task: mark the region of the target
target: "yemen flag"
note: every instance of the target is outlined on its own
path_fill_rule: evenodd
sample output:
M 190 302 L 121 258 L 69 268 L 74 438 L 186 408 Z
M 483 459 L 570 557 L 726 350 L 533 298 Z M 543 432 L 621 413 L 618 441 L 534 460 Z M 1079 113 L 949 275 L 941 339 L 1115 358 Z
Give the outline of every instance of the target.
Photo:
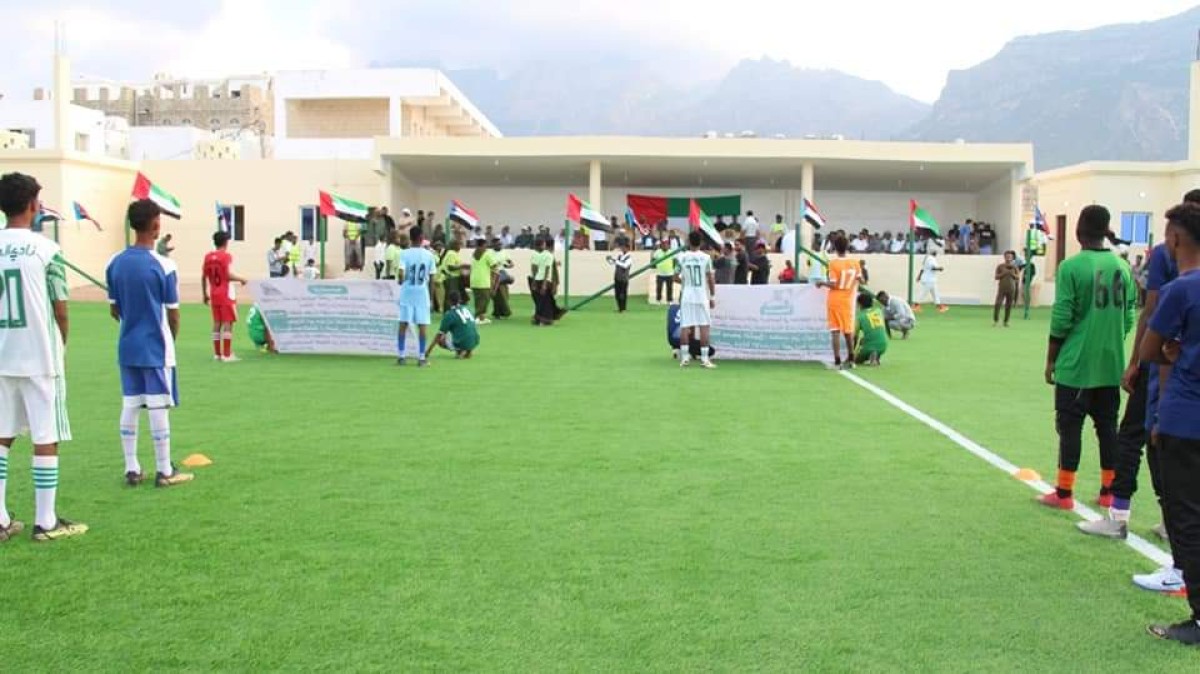
M 929 212 L 919 206 L 915 200 L 910 200 L 910 228 L 914 231 L 918 231 L 923 230 L 931 235 L 934 239 L 942 239 L 940 229 L 935 220 Z
M 567 219 L 584 227 L 606 231 L 611 231 L 611 225 L 600 212 L 595 209 L 587 202 L 582 200 L 573 194 L 569 194 L 567 199 L 566 214 Z
M 814 203 L 805 197 L 803 200 L 804 216 L 804 220 L 808 222 L 815 230 L 820 230 L 824 228 L 826 224 L 826 220 L 816 207 Z
M 319 191 L 319 212 L 326 217 L 336 217 L 343 220 L 353 222 L 360 222 L 365 221 L 369 209 L 366 204 L 324 191 Z
M 478 226 L 478 217 L 476 213 L 457 200 L 453 200 L 450 205 L 448 215 L 449 218 L 456 221 L 471 230 Z
M 689 224 L 694 229 L 698 229 L 704 233 L 716 246 L 722 246 L 723 242 L 721 235 L 716 229 L 709 218 L 700 208 L 696 201 L 693 198 L 690 202 L 689 215 Z
M 164 214 L 176 219 L 181 219 L 181 207 L 179 201 L 172 195 L 164 189 L 153 183 L 143 174 L 139 172 L 136 177 L 135 183 L 132 192 L 133 199 L 140 200 L 147 199 L 157 204 Z

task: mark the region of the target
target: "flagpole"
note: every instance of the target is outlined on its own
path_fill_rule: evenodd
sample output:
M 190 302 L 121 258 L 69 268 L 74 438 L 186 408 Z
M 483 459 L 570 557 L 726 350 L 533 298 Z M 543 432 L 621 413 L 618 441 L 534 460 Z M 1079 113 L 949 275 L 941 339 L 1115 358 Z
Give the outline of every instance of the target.
M 570 219 L 564 219 L 564 244 L 565 248 L 564 253 L 563 288 L 564 290 L 564 307 L 568 307 L 570 302 L 569 283 L 570 273 L 569 264 L 571 245 L 571 223 Z
M 326 279 L 326 250 L 327 228 L 327 217 L 323 214 L 318 214 L 318 230 L 317 234 L 319 242 L 320 272 L 320 279 Z
M 794 230 L 793 264 L 794 270 L 794 282 L 799 283 L 800 267 L 800 249 L 802 244 L 801 239 L 801 224 L 806 220 L 807 206 L 802 195 L 802 203 L 800 211 L 801 218 L 795 223 Z
M 1031 284 L 1033 276 L 1033 263 L 1032 246 L 1028 232 L 1026 237 L 1025 258 L 1026 262 L 1024 270 L 1024 319 L 1028 320 L 1030 317 L 1031 291 Z
M 912 307 L 914 300 L 914 284 L 915 262 L 915 230 L 912 225 L 910 214 L 910 228 L 908 246 L 908 269 L 907 298 L 908 304 Z

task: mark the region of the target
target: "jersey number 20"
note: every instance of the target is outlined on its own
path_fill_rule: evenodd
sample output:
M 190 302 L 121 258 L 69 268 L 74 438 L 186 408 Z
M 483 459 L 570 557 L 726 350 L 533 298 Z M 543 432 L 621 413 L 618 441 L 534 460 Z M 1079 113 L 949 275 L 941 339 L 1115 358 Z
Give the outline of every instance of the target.
M 8 269 L 0 273 L 0 307 L 4 308 L 0 318 L 0 329 L 17 329 L 27 327 L 27 319 L 24 298 L 23 280 L 20 269 Z

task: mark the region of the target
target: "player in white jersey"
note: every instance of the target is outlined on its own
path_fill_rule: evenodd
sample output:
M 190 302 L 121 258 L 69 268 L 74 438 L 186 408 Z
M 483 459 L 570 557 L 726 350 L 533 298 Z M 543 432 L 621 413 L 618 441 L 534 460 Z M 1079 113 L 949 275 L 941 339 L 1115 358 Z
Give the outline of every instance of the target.
M 64 263 L 57 244 L 30 230 L 40 211 L 39 195 L 41 187 L 33 177 L 12 172 L 0 177 L 0 207 L 9 222 L 7 228 L 0 231 L 0 543 L 22 531 L 25 525 L 11 518 L 6 506 L 8 455 L 16 437 L 28 433 L 34 446 L 32 465 L 36 507 L 33 540 L 50 541 L 85 533 L 88 526 L 58 518 L 55 505 L 59 473 L 58 444 L 72 439 L 66 409 L 65 371 L 63 355 L 68 333 L 67 289 Z
M 427 330 L 431 321 L 430 300 L 430 285 L 438 262 L 431 251 L 422 246 L 424 232 L 418 227 L 412 227 L 409 234 L 411 246 L 400 253 L 397 279 L 401 287 L 399 303 L 398 356 L 397 365 L 404 365 L 406 358 L 406 340 L 409 323 L 417 324 L 419 339 L 418 366 L 423 367 L 427 364 Z
M 700 231 L 691 231 L 688 237 L 689 251 L 678 256 L 678 277 L 682 284 L 680 308 L 681 329 L 680 336 L 680 367 L 688 367 L 692 356 L 688 347 L 694 327 L 699 331 L 701 364 L 705 369 L 712 369 L 716 367 L 712 362 L 709 344 L 711 319 L 710 310 L 715 307 L 715 276 L 710 255 L 699 250 L 703 240 Z

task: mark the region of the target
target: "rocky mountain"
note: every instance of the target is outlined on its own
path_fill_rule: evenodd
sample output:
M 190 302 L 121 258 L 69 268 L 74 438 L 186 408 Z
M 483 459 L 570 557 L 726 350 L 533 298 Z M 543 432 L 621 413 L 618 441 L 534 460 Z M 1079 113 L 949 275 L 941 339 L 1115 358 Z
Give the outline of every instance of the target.
M 688 84 L 670 78 L 637 61 L 610 58 L 582 63 L 578 58 L 531 61 L 503 76 L 491 69 L 447 70 L 448 75 L 507 135 L 640 134 L 693 137 L 711 130 L 736 133 L 749 130 L 763 136 L 781 134 L 791 137 L 840 134 L 850 138 L 890 139 L 899 136 L 928 113 L 930 106 L 892 91 L 884 85 L 835 71 L 799 69 L 782 60 L 744 60 L 723 76 Z
M 1014 39 L 991 59 L 972 68 L 950 73 L 945 89 L 928 117 L 913 127 L 908 137 L 921 140 L 1034 141 L 1038 170 L 1089 160 L 1176 160 L 1187 156 L 1189 66 L 1196 56 L 1200 6 L 1182 14 L 1154 22 L 1108 26 L 1086 31 L 1054 33 Z

